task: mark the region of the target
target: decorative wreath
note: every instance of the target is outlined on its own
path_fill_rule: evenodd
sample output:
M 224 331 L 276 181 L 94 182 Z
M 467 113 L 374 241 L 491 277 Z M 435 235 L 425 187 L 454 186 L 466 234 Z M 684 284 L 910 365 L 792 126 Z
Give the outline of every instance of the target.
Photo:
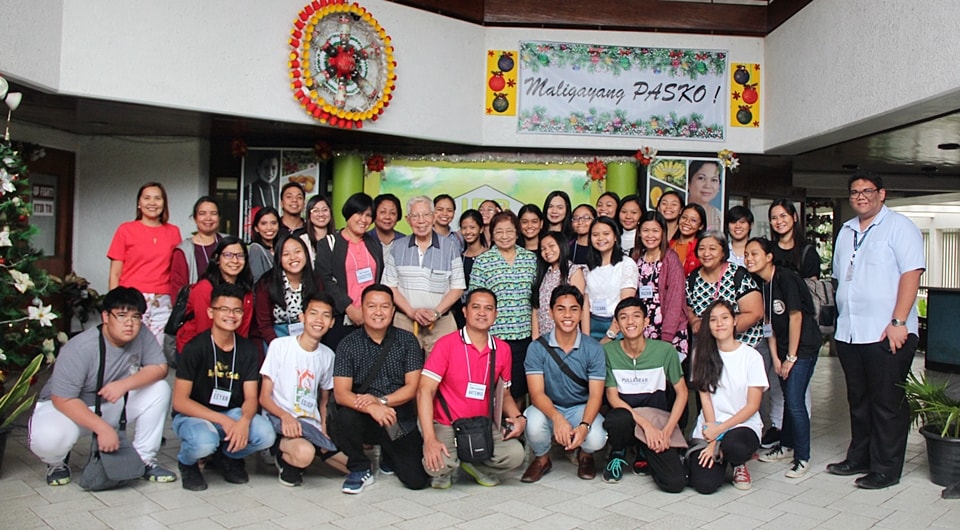
M 295 97 L 307 112 L 322 123 L 343 128 L 361 128 L 364 120 L 377 120 L 392 99 L 396 78 L 391 38 L 367 10 L 355 3 L 346 5 L 345 0 L 314 0 L 302 9 L 295 20 L 289 44 L 292 49 L 289 58 L 291 85 Z

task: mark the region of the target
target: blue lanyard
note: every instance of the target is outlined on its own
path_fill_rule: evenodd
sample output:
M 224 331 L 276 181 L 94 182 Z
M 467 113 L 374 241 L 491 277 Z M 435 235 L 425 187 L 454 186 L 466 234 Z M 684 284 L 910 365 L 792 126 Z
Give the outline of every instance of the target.
M 862 246 L 870 232 L 877 224 L 871 224 L 868 228 L 863 234 L 863 236 L 858 242 L 858 233 L 854 228 L 853 243 L 853 252 L 851 256 L 851 264 L 860 248 Z

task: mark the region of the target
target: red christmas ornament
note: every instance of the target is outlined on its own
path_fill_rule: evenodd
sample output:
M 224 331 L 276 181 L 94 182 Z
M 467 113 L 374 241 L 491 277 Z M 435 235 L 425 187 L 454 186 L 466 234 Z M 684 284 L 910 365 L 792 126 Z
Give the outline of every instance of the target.
M 489 88 L 496 92 L 502 91 L 506 84 L 502 72 L 498 71 L 492 71 L 492 77 L 489 79 L 488 84 Z
M 756 84 L 749 84 L 744 87 L 742 94 L 742 100 L 746 103 L 751 105 L 757 102 L 758 98 L 758 93 L 756 89 Z
M 593 161 L 587 162 L 587 174 L 591 181 L 598 181 L 604 179 L 607 171 L 606 165 L 596 157 L 595 157 Z
M 382 155 L 376 154 L 377 155 L 372 155 L 367 159 L 366 164 L 368 171 L 373 172 L 379 172 L 383 170 L 385 166 L 385 161 Z

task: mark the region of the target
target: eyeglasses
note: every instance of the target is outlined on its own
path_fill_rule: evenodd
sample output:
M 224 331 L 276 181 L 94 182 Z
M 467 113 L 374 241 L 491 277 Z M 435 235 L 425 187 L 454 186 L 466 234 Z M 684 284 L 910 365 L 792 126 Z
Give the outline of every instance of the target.
M 121 323 L 130 323 L 128 322 L 141 323 L 142 321 L 142 314 L 136 312 L 132 313 L 122 312 L 118 313 L 110 312 L 109 314 L 119 321 Z
M 500 236 L 509 237 L 515 237 L 517 233 L 516 230 L 495 230 L 492 234 L 496 237 L 502 237 Z
M 247 258 L 243 253 L 221 252 L 221 258 L 228 261 L 234 260 L 243 261 Z
M 592 216 L 586 215 L 584 216 L 572 217 L 572 221 L 573 223 L 586 222 L 592 222 L 593 218 Z
M 856 199 L 861 196 L 867 199 L 873 198 L 871 197 L 880 190 L 877 188 L 871 188 L 873 189 L 854 190 L 850 190 L 849 195 L 850 199 Z
M 314 208 L 310 210 L 311 215 L 312 214 L 321 214 L 325 213 L 327 214 L 331 213 L 329 208 Z
M 419 213 L 417 214 L 408 214 L 408 216 L 409 220 L 414 221 L 425 220 L 429 220 L 433 215 L 432 213 L 426 214 Z
M 481 208 L 478 210 L 482 213 L 497 213 L 498 211 L 499 210 L 493 207 L 483 207 L 485 208 Z
M 221 306 L 219 307 L 212 307 L 212 309 L 216 311 L 221 315 L 225 316 L 231 313 L 236 316 L 242 316 L 245 310 L 241 307 L 237 308 L 232 308 L 225 306 Z

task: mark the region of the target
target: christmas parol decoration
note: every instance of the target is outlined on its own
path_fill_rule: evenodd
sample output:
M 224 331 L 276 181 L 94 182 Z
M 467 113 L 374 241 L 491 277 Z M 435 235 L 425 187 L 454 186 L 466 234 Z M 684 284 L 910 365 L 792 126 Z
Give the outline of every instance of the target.
M 732 172 L 736 172 L 739 168 L 739 160 L 735 153 L 727 149 L 725 149 L 718 152 L 717 156 L 726 169 Z
M 292 49 L 289 58 L 291 85 L 295 97 L 309 114 L 322 123 L 342 128 L 361 128 L 364 120 L 377 120 L 391 100 L 396 81 L 394 51 L 390 37 L 368 11 L 356 3 L 348 4 L 343 0 L 316 0 L 304 6 L 295 20 L 289 44 Z
M 32 210 L 29 200 L 31 187 L 26 177 L 26 167 L 20 150 L 5 142 L 0 142 L 0 367 L 11 367 L 22 368 L 39 352 L 45 353 L 51 362 L 58 342 L 65 342 L 66 336 L 58 333 L 52 321 L 57 318 L 50 305 L 45 305 L 41 297 L 57 293 L 57 285 L 46 272 L 34 264 L 41 254 L 30 246 L 30 238 L 35 235 L 37 229 L 29 224 L 29 216 Z
M 588 180 L 584 185 L 584 188 L 589 187 L 590 183 L 596 180 L 602 188 L 602 182 L 605 177 L 607 170 L 606 164 L 595 156 L 593 160 L 586 163 Z

